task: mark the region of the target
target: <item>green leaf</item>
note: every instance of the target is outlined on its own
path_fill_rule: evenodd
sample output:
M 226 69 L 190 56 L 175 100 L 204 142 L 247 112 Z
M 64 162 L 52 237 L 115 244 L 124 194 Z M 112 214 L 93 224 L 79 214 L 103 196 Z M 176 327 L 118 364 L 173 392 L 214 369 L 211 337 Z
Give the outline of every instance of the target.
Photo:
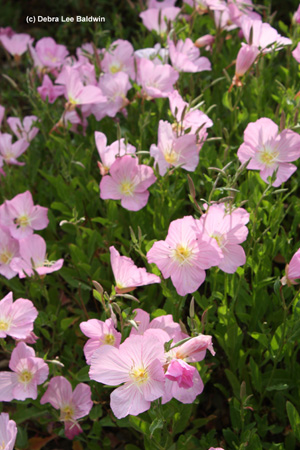
M 164 425 L 164 423 L 162 419 L 156 418 L 151 424 L 149 428 L 150 434 L 150 438 L 152 438 L 154 432 L 158 429 L 162 429 Z
M 290 424 L 295 435 L 297 440 L 300 442 L 300 418 L 299 414 L 293 404 L 288 401 L 286 403 L 286 407 L 289 420 Z

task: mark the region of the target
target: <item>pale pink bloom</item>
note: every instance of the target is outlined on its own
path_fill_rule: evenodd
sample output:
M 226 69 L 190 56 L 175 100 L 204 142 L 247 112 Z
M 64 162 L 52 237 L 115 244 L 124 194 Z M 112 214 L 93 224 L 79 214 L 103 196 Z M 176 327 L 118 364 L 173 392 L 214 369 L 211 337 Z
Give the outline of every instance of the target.
M 300 24 L 300 3 L 298 7 L 298 8 L 294 14 L 293 17 L 293 21 L 298 24 Z
M 214 124 L 208 116 L 198 109 L 190 109 L 188 103 L 184 101 L 180 95 L 177 90 L 172 93 L 169 96 L 170 109 L 177 122 L 175 129 L 179 135 L 185 133 L 186 135 L 186 130 L 190 130 L 188 134 L 196 134 L 198 139 L 197 145 L 199 152 L 207 136 L 206 129 L 212 126 Z
M 176 47 L 172 40 L 168 39 L 169 51 L 170 57 L 173 67 L 177 70 L 181 72 L 193 72 L 193 73 L 202 71 L 211 70 L 211 64 L 207 57 L 200 57 L 200 50 L 195 45 L 191 39 L 188 38 L 184 41 L 178 40 Z
M 33 115 L 31 116 L 26 116 L 23 120 L 23 124 L 20 119 L 21 118 L 15 117 L 9 117 L 7 120 L 8 125 L 16 136 L 17 138 L 26 140 L 29 142 L 36 136 L 39 131 L 38 127 L 33 127 L 33 124 L 39 119 L 35 116 Z
M 260 20 L 261 22 L 261 16 L 257 13 L 253 11 L 253 5 L 252 0 L 228 0 L 229 23 L 230 21 L 238 27 L 241 27 L 243 17 L 247 17 L 253 20 Z
M 70 104 L 74 106 L 78 105 L 93 104 L 91 103 L 105 102 L 107 97 L 104 97 L 99 87 L 93 86 L 84 86 L 81 80 L 80 81 L 80 76 L 77 70 L 67 66 L 64 69 L 66 73 L 65 86 L 65 96 Z
M 218 447 L 219 448 L 214 448 L 212 447 L 208 450 L 223 450 L 225 449 Z
M 24 400 L 28 398 L 36 399 L 38 394 L 37 390 L 37 386 L 45 382 L 48 377 L 49 371 L 48 365 L 47 365 L 42 358 L 35 357 L 35 351 L 23 342 L 19 342 L 12 352 L 9 364 L 10 372 L 0 372 L 0 401 L 5 401 L 9 402 L 14 399 L 19 400 Z
M 25 339 L 33 329 L 33 325 L 38 313 L 37 309 L 35 308 L 30 300 L 21 298 L 13 302 L 13 295 L 10 291 L 0 302 L 0 338 L 5 338 L 6 336 L 10 336 L 16 339 Z
M 65 90 L 64 86 L 57 86 L 53 84 L 50 78 L 46 73 L 43 78 L 43 80 L 42 85 L 37 88 L 37 90 L 41 97 L 44 102 L 48 97 L 48 102 L 51 104 L 55 102 L 55 101 L 59 96 L 64 95 Z
M 245 225 L 249 222 L 249 213 L 242 208 L 239 208 L 230 213 L 226 213 L 225 205 L 223 204 L 209 206 L 208 212 L 201 217 L 197 222 L 200 230 L 215 240 L 223 254 L 223 258 L 217 266 L 226 273 L 234 273 L 237 269 L 237 267 L 244 265 L 246 261 L 246 256 L 243 248 L 239 245 L 246 240 L 248 233 L 248 229 Z
M 119 293 L 129 292 L 137 287 L 161 282 L 161 279 L 157 276 L 153 274 L 147 272 L 145 268 L 139 268 L 134 264 L 133 260 L 125 256 L 120 256 L 119 252 L 114 248 L 116 247 L 110 246 L 111 263 L 112 269 L 116 283 L 116 292 Z
M 85 117 L 79 116 L 75 109 L 70 111 L 64 111 L 61 121 L 60 120 L 59 125 L 62 125 L 67 128 L 76 133 L 78 132 L 78 126 L 81 126 L 83 130 L 82 133 L 85 134 L 85 130 L 88 124 L 87 120 Z
M 90 338 L 87 342 L 84 347 L 84 353 L 86 360 L 87 364 L 91 364 L 91 359 L 94 352 L 103 345 L 110 345 L 118 348 L 120 344 L 121 340 L 121 333 L 116 330 L 114 326 L 113 320 L 110 318 L 104 322 L 96 319 L 91 319 L 85 322 L 80 323 L 80 328 L 83 334 Z
M 283 130 L 279 135 L 278 130 L 278 126 L 271 120 L 267 118 L 261 118 L 255 122 L 249 123 L 244 132 L 244 142 L 240 147 L 237 154 L 240 161 L 244 163 L 250 159 L 247 169 L 260 170 L 260 176 L 267 183 L 269 178 L 277 169 L 277 174 L 273 186 L 278 187 L 289 178 L 296 171 L 297 167 L 289 162 L 297 160 L 300 156 L 300 135 L 288 129 Z
M 130 414 L 135 416 L 149 409 L 152 401 L 161 397 L 164 392 L 164 372 L 162 366 L 165 360 L 164 351 L 164 346 L 161 340 L 152 335 L 146 335 L 140 336 L 131 336 L 122 343 L 118 349 L 110 346 L 103 346 L 94 352 L 89 373 L 90 379 L 109 385 L 114 386 L 124 383 L 122 386 L 114 390 L 111 394 L 111 408 L 113 412 L 118 419 L 122 418 Z
M 192 134 L 186 134 L 177 138 L 172 128 L 172 126 L 169 122 L 160 120 L 159 122 L 158 135 L 158 145 L 152 144 L 150 148 L 150 154 L 155 160 L 155 164 L 157 164 L 159 168 L 159 173 L 162 177 L 166 173 L 168 168 L 180 166 L 184 169 L 191 172 L 195 170 L 199 162 L 199 150 L 200 150 L 196 144 L 196 135 Z
M 48 274 L 58 270 L 62 267 L 64 260 L 60 259 L 56 261 L 48 261 L 46 258 L 46 244 L 44 240 L 41 236 L 33 234 L 19 241 L 20 249 L 20 257 L 14 258 L 11 264 L 12 269 L 18 272 L 19 278 L 25 278 L 27 274 L 27 276 L 33 276 L 36 271 L 40 276 Z
M 175 6 L 176 0 L 165 0 L 161 1 L 153 0 L 149 0 L 147 5 L 149 9 L 153 8 L 157 9 L 161 9 Z
M 162 399 L 162 403 L 165 403 L 169 401 L 174 397 L 175 398 L 183 403 L 192 403 L 195 399 L 202 391 L 204 386 L 200 376 L 195 367 L 189 365 L 188 363 L 202 361 L 204 358 L 208 348 L 213 356 L 215 353 L 212 344 L 212 337 L 201 334 L 196 337 L 192 338 L 181 345 L 173 349 L 166 353 L 166 362 L 168 365 L 165 375 L 166 376 L 165 393 Z
M 15 34 L 10 37 L 6 35 L 4 35 L 0 36 L 0 40 L 5 49 L 12 55 L 16 55 L 20 56 L 28 50 L 28 45 L 32 43 L 33 39 L 27 34 Z
M 268 23 L 264 23 L 260 20 L 254 20 L 246 16 L 244 16 L 242 20 L 241 27 L 244 36 L 248 44 L 257 47 L 263 51 L 263 53 L 270 51 L 274 48 L 279 51 L 283 46 L 292 44 L 292 42 L 289 38 L 283 37 L 278 33 L 276 29 L 272 28 Z M 250 42 L 250 37 L 252 34 L 252 42 Z
M 9 279 L 13 278 L 17 274 L 16 270 L 12 269 L 11 264 L 13 258 L 19 256 L 19 243 L 17 239 L 12 238 L 7 228 L 0 225 L 0 274 Z
M 205 280 L 205 270 L 211 267 L 219 264 L 223 255 L 216 242 L 198 231 L 195 219 L 191 216 L 188 216 L 171 222 L 169 228 L 167 237 L 165 241 L 157 241 L 148 252 L 147 257 L 149 263 L 155 263 L 161 271 L 165 279 L 171 277 L 172 282 L 175 287 L 178 294 L 184 296 L 189 293 L 195 292 Z
M 110 168 L 110 174 L 103 177 L 100 183 L 100 199 L 108 199 L 121 200 L 121 205 L 126 209 L 133 211 L 137 211 L 143 208 L 147 204 L 149 196 L 148 188 L 156 181 L 156 178 L 151 167 L 144 165 L 139 165 L 137 158 L 133 158 L 129 155 L 125 155 L 114 162 Z
M 144 25 L 149 31 L 155 30 L 158 34 L 162 34 L 166 33 L 167 29 L 167 22 L 171 21 L 172 22 L 174 21 L 180 12 L 180 8 L 176 7 L 167 7 L 162 9 L 155 8 L 151 8 L 146 10 L 139 14 L 139 15 L 142 20 Z
M 101 67 L 103 71 L 109 73 L 114 74 L 118 72 L 126 72 L 131 79 L 135 79 L 134 57 L 133 56 L 134 51 L 133 47 L 130 42 L 125 40 L 119 39 L 112 43 L 108 50 L 105 51 L 103 59 L 101 62 Z
M 91 108 L 91 113 L 93 113 L 99 122 L 105 116 L 113 117 L 128 104 L 127 95 L 128 90 L 132 87 L 129 81 L 129 78 L 127 74 L 123 72 L 118 73 L 112 74 L 108 73 L 101 76 L 99 82 L 99 86 L 101 90 L 106 99 L 102 102 L 93 104 Z
M 199 48 L 201 48 L 205 47 L 206 50 L 212 49 L 211 48 L 215 40 L 215 36 L 209 35 L 211 34 L 206 34 L 199 38 L 195 41 L 195 46 Z
M 118 156 L 123 156 L 126 154 L 133 154 L 136 152 L 136 148 L 129 143 L 125 144 L 125 140 L 126 139 L 122 138 L 118 141 L 114 142 L 108 146 L 107 143 L 107 139 L 104 133 L 96 131 L 95 134 L 95 139 L 96 145 L 101 161 L 100 165 L 101 175 L 104 175 L 108 173 L 111 166 L 115 161 Z
M 160 44 L 158 43 L 156 44 L 155 44 L 153 48 L 149 48 L 141 49 L 135 51 L 135 56 L 139 58 L 143 58 L 151 60 L 155 65 L 158 65 L 167 64 L 168 60 L 169 53 L 168 49 L 162 48 Z
M 173 321 L 173 318 L 171 314 L 161 316 L 154 318 L 150 323 L 150 317 L 149 313 L 138 308 L 132 311 L 136 313 L 134 320 L 138 326 L 138 331 L 133 327 L 131 331 L 130 335 L 134 335 L 138 334 L 140 335 L 144 334 L 147 330 L 160 329 L 166 332 L 169 336 L 169 340 L 173 339 L 174 344 L 179 341 L 188 337 L 189 336 L 182 332 L 179 324 Z
M 147 59 L 141 58 L 137 60 L 138 72 L 138 83 L 142 86 L 144 94 L 150 98 L 154 98 L 167 97 L 170 93 L 174 91 L 173 85 L 177 82 L 179 76 L 178 72 L 174 70 L 171 66 L 167 64 L 161 65 L 157 65 Z
M 17 433 L 17 428 L 16 423 L 14 420 L 10 420 L 9 418 L 9 414 L 3 412 L 3 413 L 0 414 L 0 437 L 1 449 L 6 450 L 14 450 Z
M 235 76 L 238 78 L 242 76 L 247 72 L 254 62 L 259 53 L 259 51 L 257 47 L 250 45 L 243 45 L 240 49 L 237 56 L 236 63 Z
M 281 280 L 282 285 L 286 285 L 287 284 L 289 286 L 298 284 L 299 283 L 295 281 L 299 279 L 300 279 L 300 248 L 293 256 L 291 260 L 285 269 L 285 275 Z
M 28 141 L 24 139 L 21 139 L 12 144 L 12 135 L 5 133 L 0 133 L 0 155 L 7 164 L 12 165 L 23 165 L 26 163 L 17 161 L 17 158 L 23 154 L 27 149 L 29 145 Z
M 53 38 L 49 37 L 45 37 L 36 42 L 35 50 L 37 54 L 39 59 L 43 66 L 50 69 L 57 68 L 63 65 L 65 59 L 68 55 L 68 49 L 63 45 L 57 44 Z
M 1 127 L 4 116 L 5 110 L 5 106 L 4 108 L 1 104 L 0 107 L 0 129 Z
M 8 228 L 13 238 L 18 239 L 22 239 L 32 234 L 34 230 L 41 230 L 47 227 L 49 221 L 47 216 L 48 212 L 48 208 L 42 207 L 38 205 L 34 205 L 31 193 L 27 191 L 16 196 L 11 200 L 6 200 L 3 208 L 0 209 L 0 223 Z
M 297 46 L 293 51 L 292 54 L 296 61 L 300 64 L 300 41 Z
M 64 376 L 56 376 L 51 379 L 45 393 L 41 399 L 40 403 L 42 404 L 49 403 L 56 409 L 60 410 L 60 421 L 64 422 L 65 430 L 65 434 L 68 439 L 72 439 L 83 431 L 77 420 L 89 414 L 90 411 L 93 405 L 93 401 L 91 399 L 91 389 L 87 384 L 79 383 L 73 391 L 70 383 Z

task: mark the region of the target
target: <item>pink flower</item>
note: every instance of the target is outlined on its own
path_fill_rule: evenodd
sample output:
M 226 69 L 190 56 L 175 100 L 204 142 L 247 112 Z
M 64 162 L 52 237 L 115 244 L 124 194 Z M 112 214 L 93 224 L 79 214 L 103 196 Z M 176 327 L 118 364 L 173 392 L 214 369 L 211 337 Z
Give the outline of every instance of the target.
M 0 274 L 9 279 L 13 278 L 18 272 L 11 268 L 11 263 L 14 257 L 19 257 L 19 245 L 18 240 L 12 238 L 7 228 L 0 226 Z
M 268 23 L 264 23 L 260 20 L 254 20 L 244 15 L 241 25 L 242 31 L 248 44 L 259 48 L 265 53 L 270 51 L 274 48 L 279 51 L 283 46 L 292 44 L 292 41 L 290 39 L 280 36 L 276 29 L 272 28 Z M 252 36 L 252 42 L 250 42 L 250 36 Z
M 6 120 L 9 126 L 13 132 L 19 139 L 23 139 L 29 142 L 36 136 L 39 131 L 38 127 L 33 127 L 32 124 L 36 122 L 38 119 L 36 116 L 32 115 L 33 116 L 28 116 L 23 119 L 23 123 L 22 124 L 20 118 L 16 117 L 10 117 Z
M 240 49 L 237 56 L 236 63 L 235 75 L 238 79 L 242 76 L 247 72 L 254 62 L 259 53 L 259 51 L 257 47 L 250 45 L 243 45 Z
M 282 285 L 286 285 L 287 284 L 289 286 L 299 284 L 296 280 L 300 279 L 300 250 L 299 248 L 292 258 L 289 264 L 286 266 L 285 271 L 285 275 L 281 280 Z
M 81 383 L 77 385 L 74 391 L 72 391 L 72 387 L 69 381 L 64 376 L 56 376 L 51 379 L 45 393 L 41 399 L 40 403 L 42 404 L 49 403 L 56 409 L 60 410 L 60 420 L 65 424 L 65 434 L 68 439 L 72 439 L 83 431 L 80 426 L 77 420 L 89 414 L 90 411 L 93 405 L 91 398 L 91 389 L 87 384 Z
M 9 402 L 14 399 L 19 400 L 24 400 L 28 398 L 36 399 L 38 394 L 37 390 L 37 386 L 45 382 L 48 377 L 49 371 L 48 365 L 44 361 L 42 358 L 35 357 L 35 351 L 24 343 L 20 341 L 14 349 L 11 355 L 9 366 L 12 372 L 0 372 L 0 401 L 5 401 Z
M 168 122 L 160 120 L 159 122 L 158 135 L 158 146 L 152 144 L 150 148 L 150 154 L 155 160 L 155 164 L 157 164 L 159 168 L 159 172 L 161 176 L 165 175 L 168 168 L 180 166 L 187 171 L 194 171 L 199 163 L 199 149 L 196 143 L 196 136 L 193 134 L 187 134 L 177 138 L 172 128 L 172 125 Z
M 158 9 L 162 9 L 175 6 L 176 0 L 165 0 L 161 1 L 153 0 L 149 0 L 147 6 L 151 9 L 153 8 Z
M 40 61 L 43 66 L 51 69 L 60 67 L 64 62 L 67 56 L 68 56 L 68 52 L 67 48 L 63 45 L 57 44 L 53 38 L 49 37 L 46 37 L 41 39 L 36 43 L 35 50 Z
M 112 74 L 108 73 L 101 76 L 99 82 L 99 86 L 102 92 L 105 96 L 106 100 L 102 102 L 93 104 L 91 108 L 91 112 L 95 115 L 96 119 L 99 120 L 106 116 L 113 117 L 128 104 L 127 96 L 127 92 L 131 89 L 131 85 L 127 74 L 123 72 Z
M 298 7 L 298 8 L 294 14 L 293 17 L 293 21 L 298 24 L 300 24 L 300 3 Z
M 165 359 L 163 343 L 153 335 L 146 335 L 142 336 L 131 336 L 124 341 L 118 349 L 110 346 L 103 346 L 94 352 L 89 373 L 90 379 L 109 385 L 114 386 L 125 383 L 113 391 L 111 395 L 111 408 L 113 412 L 118 419 L 125 417 L 129 414 L 133 415 L 137 415 L 149 409 L 151 405 L 151 401 L 155 400 L 162 396 L 164 392 L 164 373 L 162 365 Z
M 109 49 L 105 51 L 103 59 L 101 63 L 101 67 L 104 72 L 114 74 L 118 72 L 126 72 L 131 79 L 135 79 L 134 57 L 133 56 L 134 51 L 133 47 L 130 42 L 125 40 L 119 39 L 112 43 Z
M 33 329 L 33 324 L 38 314 L 38 312 L 31 301 L 23 298 L 17 299 L 13 304 L 13 295 L 10 291 L 0 302 L 0 338 L 5 338 L 6 336 L 10 336 L 16 339 L 25 339 Z
M 297 46 L 293 51 L 292 54 L 296 61 L 300 64 L 300 41 Z
M 149 195 L 148 188 L 157 180 L 151 168 L 145 165 L 139 165 L 137 158 L 133 158 L 129 155 L 125 155 L 114 162 L 110 168 L 110 174 L 103 177 L 100 183 L 100 199 L 108 199 L 121 200 L 121 205 L 126 209 L 133 211 L 137 211 L 143 208 L 147 203 Z
M 161 271 L 165 279 L 171 277 L 172 282 L 175 287 L 178 294 L 184 296 L 189 293 L 194 293 L 205 280 L 205 270 L 211 267 L 219 264 L 222 257 L 222 253 L 216 242 L 197 231 L 195 219 L 191 216 L 187 216 L 183 218 L 175 220 L 170 224 L 167 237 L 165 241 L 156 241 L 147 254 L 148 263 L 155 263 Z
M 219 448 L 214 448 L 212 447 L 208 450 L 223 450 L 225 449 L 218 447 Z
M 115 249 L 112 245 L 110 248 L 111 260 L 111 264 L 114 276 L 116 283 L 116 293 L 122 293 L 131 291 L 137 287 L 155 283 L 160 283 L 161 281 L 159 277 L 153 274 L 148 273 L 145 268 L 138 268 L 131 259 L 125 256 L 120 256 L 119 252 Z
M 65 69 L 66 75 L 66 82 L 60 84 L 65 84 L 65 95 L 69 103 L 74 106 L 79 105 L 97 103 L 106 101 L 106 97 L 104 97 L 101 91 L 98 87 L 89 85 L 90 86 L 84 86 L 80 78 L 78 71 L 66 65 Z
M 19 278 L 25 278 L 27 274 L 27 276 L 33 276 L 36 271 L 40 276 L 48 274 L 58 270 L 62 267 L 64 260 L 60 259 L 56 261 L 51 261 L 46 260 L 46 244 L 44 240 L 41 236 L 33 234 L 24 239 L 20 240 L 20 257 L 12 259 L 11 265 L 12 269 L 18 272 Z
M 0 155 L 7 164 L 12 165 L 23 165 L 26 163 L 17 161 L 17 158 L 23 154 L 27 149 L 29 144 L 25 139 L 21 139 L 12 144 L 12 135 L 5 133 L 0 133 Z
M 0 40 L 5 49 L 12 55 L 16 55 L 20 56 L 28 50 L 28 45 L 32 43 L 33 39 L 27 34 L 15 34 L 10 37 L 6 35 L 4 35 L 0 36 Z
M 65 90 L 64 86 L 57 86 L 53 84 L 51 80 L 47 74 L 45 74 L 43 78 L 43 80 L 42 85 L 37 88 L 37 90 L 41 97 L 44 102 L 48 97 L 48 102 L 51 104 L 55 102 L 56 99 L 60 96 L 64 94 Z
M 9 419 L 9 414 L 3 412 L 3 413 L 0 414 L 0 436 L 1 448 L 4 450 L 14 450 L 15 443 L 17 434 L 17 429 L 16 422 L 12 420 Z
M 180 8 L 176 7 L 166 7 L 161 9 L 156 7 L 152 8 L 146 10 L 139 14 L 139 15 L 142 20 L 144 25 L 150 31 L 155 30 L 158 34 L 162 34 L 166 33 L 167 29 L 167 22 L 171 21 L 172 22 L 174 21 L 180 12 Z
M 133 154 L 136 152 L 136 148 L 129 143 L 125 144 L 124 137 L 118 141 L 113 142 L 111 145 L 107 146 L 107 139 L 105 135 L 101 132 L 95 131 L 95 137 L 96 145 L 99 155 L 101 159 L 102 163 L 99 163 L 100 167 L 101 175 L 105 175 L 108 173 L 111 166 L 117 158 L 117 154 L 119 156 L 123 156 L 126 154 Z
M 185 41 L 179 40 L 175 46 L 174 42 L 172 40 L 168 39 L 170 57 L 173 67 L 177 70 L 181 72 L 199 72 L 207 70 L 211 70 L 211 64 L 207 57 L 200 57 L 200 53 L 199 49 L 195 46 L 191 39 L 187 38 Z
M 138 82 L 142 87 L 144 95 L 153 98 L 167 97 L 170 93 L 174 91 L 173 84 L 177 82 L 179 76 L 178 72 L 174 70 L 171 66 L 167 64 L 161 65 L 157 65 L 147 59 L 141 58 L 137 60 L 138 72 Z
M 268 177 L 272 176 L 276 169 L 278 170 L 273 186 L 278 187 L 289 178 L 296 171 L 297 167 L 289 162 L 297 160 L 300 156 L 300 136 L 296 133 L 290 130 L 286 129 L 279 134 L 277 125 L 271 120 L 267 118 L 261 118 L 255 122 L 247 125 L 244 134 L 244 142 L 240 147 L 237 154 L 240 161 L 243 163 L 250 159 L 247 169 L 260 170 L 260 176 L 266 182 L 268 182 Z
M 244 250 L 239 244 L 245 241 L 248 234 L 248 230 L 246 226 L 249 220 L 249 214 L 242 208 L 235 209 L 232 213 L 226 213 L 225 206 L 224 204 L 210 206 L 207 213 L 200 218 L 197 222 L 200 230 L 215 240 L 223 254 L 223 258 L 217 266 L 226 273 L 234 273 L 238 267 L 245 264 L 246 260 L 246 256 Z
M 80 323 L 80 328 L 83 334 L 90 338 L 87 342 L 84 347 L 84 353 L 86 360 L 87 364 L 91 364 L 91 359 L 94 352 L 103 345 L 110 345 L 118 348 L 120 344 L 122 335 L 115 329 L 113 321 L 110 317 L 105 322 L 95 319 L 91 319 L 85 322 Z
M 49 209 L 38 205 L 34 205 L 31 193 L 28 191 L 17 195 L 11 200 L 5 200 L 4 207 L 0 209 L 0 222 L 8 228 L 13 238 L 18 239 L 22 239 L 32 234 L 34 230 L 40 230 L 46 228 L 49 222 L 47 215 Z
M 173 359 L 169 365 L 167 370 L 165 374 L 166 378 L 172 381 L 176 381 L 179 387 L 187 389 L 193 387 L 193 379 L 194 373 L 197 369 L 195 367 L 191 366 L 182 360 Z
M 211 336 L 199 335 L 198 336 L 187 341 L 181 345 L 172 349 L 166 353 L 166 361 L 168 365 L 165 377 L 166 375 L 165 393 L 162 399 L 163 404 L 171 400 L 173 397 L 183 403 L 192 403 L 198 395 L 202 392 L 204 386 L 198 371 L 187 363 L 200 361 L 204 359 L 207 348 L 214 355 L 215 353 L 213 349 Z
M 209 35 L 211 34 L 207 34 L 202 36 L 196 40 L 194 45 L 198 48 L 206 47 L 204 48 L 207 50 L 209 50 L 212 46 L 215 40 L 215 36 Z
M 190 130 L 187 134 L 196 134 L 198 140 L 197 145 L 199 152 L 207 136 L 206 129 L 212 126 L 214 124 L 208 116 L 198 109 L 193 109 L 189 108 L 189 104 L 183 100 L 177 90 L 169 95 L 169 99 L 170 107 L 172 114 L 178 123 L 174 126 L 173 124 L 173 129 L 178 130 L 178 135 L 186 134 L 186 130 Z
M 142 335 L 146 330 L 157 329 L 161 329 L 166 332 L 169 336 L 169 340 L 173 339 L 174 344 L 175 343 L 189 336 L 182 332 L 179 324 L 174 322 L 171 314 L 157 317 L 150 322 L 150 315 L 146 312 L 141 309 L 136 309 L 133 311 L 137 314 L 134 319 L 138 326 L 138 330 L 132 327 L 130 335 L 135 335 L 137 334 Z

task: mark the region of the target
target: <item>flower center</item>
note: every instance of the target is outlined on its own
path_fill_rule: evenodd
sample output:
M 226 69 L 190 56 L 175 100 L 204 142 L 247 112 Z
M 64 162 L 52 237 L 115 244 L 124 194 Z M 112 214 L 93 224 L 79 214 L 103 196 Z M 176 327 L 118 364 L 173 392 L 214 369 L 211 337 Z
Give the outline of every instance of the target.
M 110 66 L 110 71 L 112 74 L 120 72 L 122 68 L 122 66 L 116 63 Z
M 108 345 L 112 345 L 112 347 L 115 343 L 115 339 L 114 335 L 110 334 L 106 334 L 104 338 L 104 343 Z
M 19 376 L 19 381 L 25 384 L 28 384 L 31 380 L 33 376 L 28 370 L 24 370 Z
M 72 420 L 74 413 L 74 411 L 72 407 L 70 406 L 65 406 L 61 411 L 61 415 L 60 420 L 63 421 L 68 421 Z
M 0 450 L 5 450 L 6 446 L 6 443 L 4 441 L 4 439 L 0 445 Z
M 9 326 L 9 323 L 8 322 L 4 320 L 0 320 L 0 331 L 4 331 L 8 330 Z
M 20 227 L 24 228 L 30 225 L 30 221 L 28 216 L 24 215 L 15 219 L 15 221 L 14 221 L 17 226 L 17 228 L 21 228 Z
M 3 251 L 5 252 L 0 253 L 0 263 L 3 264 L 9 264 L 13 256 L 13 254 L 7 250 Z
M 219 247 L 222 248 L 224 243 L 224 236 L 220 234 L 214 234 L 210 236 L 215 239 Z
M 189 259 L 192 253 L 192 251 L 188 248 L 187 247 L 180 244 L 178 244 L 173 252 L 173 256 L 176 260 L 182 264 L 183 263 L 188 262 Z
M 138 384 L 142 384 L 146 382 L 147 381 L 149 376 L 147 370 L 143 367 L 138 367 L 140 368 L 135 368 L 131 369 L 130 374 L 130 375 L 134 382 Z
M 125 181 L 121 183 L 120 190 L 123 195 L 128 196 L 132 196 L 133 194 L 135 185 L 134 184 L 132 181 Z
M 165 159 L 169 164 L 173 164 L 177 162 L 178 160 L 178 156 L 179 156 L 175 151 L 171 149 L 171 150 L 165 153 L 164 155 Z
M 273 150 L 264 148 L 264 149 L 259 155 L 260 161 L 267 166 L 272 166 L 276 159 L 279 154 L 280 153 Z

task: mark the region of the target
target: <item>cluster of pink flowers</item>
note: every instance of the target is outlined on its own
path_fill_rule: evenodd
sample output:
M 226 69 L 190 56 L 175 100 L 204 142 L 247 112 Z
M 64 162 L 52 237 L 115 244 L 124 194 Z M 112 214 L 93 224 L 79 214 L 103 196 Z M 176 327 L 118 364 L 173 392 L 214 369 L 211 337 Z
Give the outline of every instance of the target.
M 161 271 L 164 278 L 170 278 L 178 294 L 182 296 L 196 291 L 205 280 L 205 270 L 214 266 L 218 266 L 222 270 L 229 273 L 235 272 L 237 268 L 245 263 L 245 252 L 239 244 L 247 239 L 248 230 L 245 225 L 249 220 L 249 214 L 241 207 L 232 212 L 226 211 L 224 205 L 213 205 L 208 209 L 207 213 L 197 220 L 190 216 L 175 220 L 170 224 L 166 241 L 156 241 L 147 254 L 148 263 L 155 263 Z
M 34 205 L 31 193 L 27 191 L 16 196 L 11 200 L 6 200 L 0 207 L 0 274 L 9 279 L 18 274 L 21 279 L 26 276 L 31 276 L 36 272 L 40 275 L 44 275 L 60 269 L 63 263 L 63 258 L 51 264 L 46 258 L 46 244 L 44 240 L 41 236 L 32 233 L 36 230 L 41 230 L 47 227 L 48 223 L 48 209 L 38 205 Z
M 85 347 L 86 362 L 91 365 L 89 374 L 91 379 L 111 386 L 122 385 L 111 393 L 111 408 L 118 419 L 129 415 L 137 415 L 149 409 L 152 401 L 161 398 L 162 403 L 168 403 L 173 397 L 184 403 L 192 403 L 203 390 L 203 383 L 197 369 L 190 364 L 204 359 L 207 348 L 214 355 L 211 336 L 200 335 L 186 340 L 188 336 L 181 331 L 179 324 L 175 323 L 171 315 L 158 317 L 150 322 L 149 314 L 138 308 L 135 319 L 136 328 L 132 328 L 131 335 L 120 344 L 121 336 L 116 330 L 112 320 L 108 319 L 105 323 L 94 319 L 88 321 L 81 324 L 81 330 L 90 338 Z M 164 344 L 171 340 L 174 345 L 166 352 Z

